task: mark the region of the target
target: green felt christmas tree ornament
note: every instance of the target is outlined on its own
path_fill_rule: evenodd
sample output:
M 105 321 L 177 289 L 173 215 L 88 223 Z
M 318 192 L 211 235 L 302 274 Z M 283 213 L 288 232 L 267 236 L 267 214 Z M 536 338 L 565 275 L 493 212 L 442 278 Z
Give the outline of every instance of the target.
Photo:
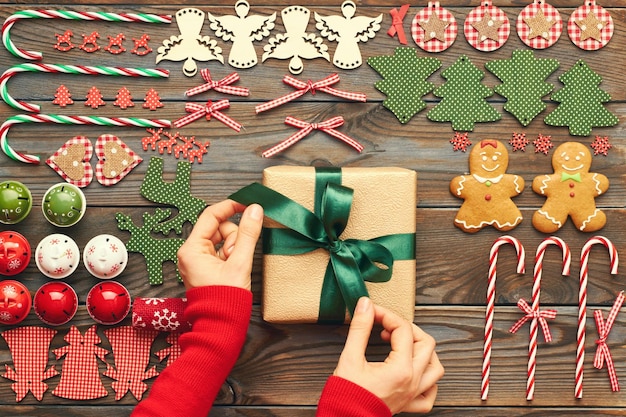
M 485 100 L 493 94 L 493 90 L 480 82 L 484 77 L 484 73 L 471 62 L 467 56 L 461 55 L 455 63 L 442 72 L 442 77 L 447 81 L 433 91 L 434 95 L 443 99 L 427 115 L 428 119 L 438 122 L 451 122 L 453 131 L 473 131 L 475 122 L 493 122 L 501 119 L 501 114 Z
M 514 50 L 510 59 L 490 61 L 485 64 L 485 68 L 501 80 L 502 84 L 495 86 L 494 91 L 507 99 L 504 109 L 515 117 L 524 126 L 528 126 L 533 119 L 547 107 L 542 99 L 553 90 L 554 85 L 544 81 L 560 66 L 558 60 L 550 58 L 544 59 L 535 58 L 533 50 Z

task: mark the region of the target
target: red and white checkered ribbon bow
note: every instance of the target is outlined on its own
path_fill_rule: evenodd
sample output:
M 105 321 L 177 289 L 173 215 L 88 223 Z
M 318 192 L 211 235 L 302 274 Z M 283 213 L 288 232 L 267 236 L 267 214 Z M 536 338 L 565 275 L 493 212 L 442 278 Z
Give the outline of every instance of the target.
M 302 129 L 274 146 L 263 152 L 261 156 L 268 158 L 290 147 L 305 137 L 314 130 L 320 130 L 348 144 L 359 152 L 365 148 L 359 142 L 340 132 L 333 129 L 344 124 L 344 117 L 338 116 L 319 123 L 308 123 L 298 119 L 289 116 L 284 120 L 286 124 Z
M 230 104 L 228 100 L 220 100 L 216 102 L 208 101 L 206 105 L 203 105 L 191 102 L 186 103 L 185 110 L 190 114 L 181 118 L 180 118 L 173 122 L 173 126 L 180 128 L 204 116 L 210 121 L 212 117 L 220 121 L 237 132 L 241 131 L 242 125 L 219 111 L 230 107 Z
M 547 321 L 547 319 L 554 319 L 557 314 L 557 310 L 533 310 L 531 306 L 523 299 L 520 299 L 517 304 L 520 309 L 526 314 L 511 327 L 509 331 L 513 333 L 517 332 L 528 320 L 534 319 L 538 319 L 546 342 L 551 342 L 552 338 Z
M 315 82 L 309 80 L 306 82 L 296 79 L 288 75 L 284 76 L 283 82 L 293 87 L 298 89 L 298 90 L 281 97 L 262 104 L 257 105 L 255 108 L 257 114 L 274 108 L 298 98 L 310 91 L 313 95 L 317 91 L 321 91 L 332 95 L 338 97 L 350 100 L 366 102 L 366 95 L 361 93 L 354 93 L 336 89 L 330 86 L 340 81 L 339 75 L 335 73 L 323 79 Z
M 386 33 L 393 38 L 397 33 L 398 39 L 401 44 L 406 45 L 407 41 L 403 26 L 403 20 L 407 13 L 410 6 L 409 4 L 405 4 L 401 6 L 399 11 L 395 8 L 391 9 L 389 12 L 392 18 L 392 24 Z
M 212 89 L 225 94 L 241 96 L 249 96 L 249 89 L 244 87 L 236 87 L 229 85 L 241 79 L 238 73 L 234 72 L 218 81 L 213 81 L 211 77 L 210 70 L 207 68 L 200 71 L 201 76 L 207 83 L 189 89 L 185 92 L 186 96 L 190 97 Z
M 612 356 L 606 341 L 621 307 L 624 301 L 624 293 L 620 292 L 610 311 L 606 322 L 605 323 L 601 311 L 599 310 L 594 311 L 594 316 L 599 337 L 596 341 L 597 347 L 594 359 L 594 367 L 598 369 L 603 369 L 605 361 L 611 385 L 612 391 L 616 392 L 620 390 L 619 384 Z

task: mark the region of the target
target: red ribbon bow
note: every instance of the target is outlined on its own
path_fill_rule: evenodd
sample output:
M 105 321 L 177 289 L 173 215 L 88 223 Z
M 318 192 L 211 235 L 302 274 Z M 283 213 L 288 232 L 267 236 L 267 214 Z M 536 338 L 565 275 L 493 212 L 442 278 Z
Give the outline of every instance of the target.
M 520 309 L 526 314 L 511 327 L 509 331 L 513 333 L 517 332 L 523 325 L 527 321 L 531 319 L 538 319 L 546 342 L 551 342 L 552 338 L 546 318 L 547 319 L 554 319 L 557 314 L 557 310 L 546 310 L 542 311 L 533 309 L 524 299 L 520 299 L 517 304 Z
M 606 322 L 604 322 L 602 312 L 599 310 L 594 311 L 594 316 L 599 337 L 596 341 L 597 347 L 594 359 L 594 367 L 598 369 L 603 369 L 605 361 L 611 385 L 612 391 L 616 392 L 620 390 L 619 384 L 612 356 L 606 341 L 621 307 L 624 301 L 624 294 L 622 290 L 613 304 Z
M 178 119 L 172 123 L 175 127 L 180 128 L 204 116 L 210 121 L 213 116 L 215 118 L 234 130 L 238 132 L 242 129 L 242 125 L 231 118 L 222 113 L 220 110 L 225 109 L 230 107 L 230 104 L 228 100 L 220 100 L 216 102 L 208 101 L 206 105 L 197 104 L 192 102 L 186 103 L 185 110 L 191 114 Z
M 344 124 L 344 119 L 340 115 L 319 123 L 308 123 L 298 119 L 288 116 L 285 120 L 285 124 L 302 129 L 288 138 L 263 152 L 261 156 L 268 158 L 290 147 L 305 137 L 314 130 L 320 130 L 348 144 L 359 152 L 365 148 L 359 142 L 334 129 Z
M 391 9 L 389 12 L 392 18 L 392 24 L 386 33 L 393 38 L 397 32 L 399 42 L 404 45 L 406 45 L 407 41 L 403 26 L 403 20 L 407 13 L 410 6 L 409 4 L 405 4 L 401 6 L 399 11 L 395 8 Z
M 298 98 L 310 91 L 313 95 L 317 91 L 321 91 L 332 95 L 338 97 L 354 101 L 366 102 L 366 95 L 361 93 L 354 93 L 336 89 L 330 86 L 340 81 L 339 75 L 335 73 L 323 79 L 315 82 L 309 80 L 306 82 L 296 79 L 288 75 L 284 76 L 283 82 L 297 89 L 298 90 L 278 98 L 262 104 L 257 105 L 255 108 L 257 114 L 274 108 Z
M 229 86 L 233 83 L 241 79 L 236 71 L 218 81 L 213 81 L 211 77 L 210 70 L 207 68 L 200 71 L 201 76 L 207 82 L 199 86 L 189 89 L 184 93 L 189 97 L 213 89 L 221 93 L 240 96 L 249 96 L 249 88 Z

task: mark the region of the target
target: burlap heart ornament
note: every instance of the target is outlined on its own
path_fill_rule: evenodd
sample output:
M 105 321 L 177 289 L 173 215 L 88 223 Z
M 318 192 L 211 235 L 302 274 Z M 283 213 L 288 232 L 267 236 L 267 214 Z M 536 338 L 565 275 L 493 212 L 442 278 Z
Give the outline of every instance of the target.
M 116 184 L 132 171 L 143 159 L 138 155 L 116 136 L 105 134 L 98 137 L 96 144 L 96 154 L 98 158 L 98 162 L 96 166 L 96 177 L 99 183 L 105 186 L 110 186 Z
M 90 184 L 93 178 L 93 170 L 89 162 L 93 154 L 93 146 L 89 139 L 84 136 L 76 136 L 68 141 L 51 156 L 45 162 L 69 183 L 82 188 Z

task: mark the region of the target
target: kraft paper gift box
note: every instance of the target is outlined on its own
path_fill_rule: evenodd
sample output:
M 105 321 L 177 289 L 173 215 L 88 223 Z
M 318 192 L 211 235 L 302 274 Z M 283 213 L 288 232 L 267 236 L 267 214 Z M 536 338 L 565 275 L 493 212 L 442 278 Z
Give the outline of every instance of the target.
M 327 276 L 328 270 L 337 269 L 336 280 L 353 275 L 341 272 L 341 262 L 331 259 L 331 252 L 341 252 L 354 241 L 383 241 L 388 237 L 401 239 L 392 244 L 384 243 L 393 257 L 391 278 L 384 282 L 365 282 L 365 287 L 372 301 L 389 309 L 413 322 L 415 299 L 415 281 L 416 277 L 415 242 L 417 194 L 417 175 L 415 171 L 401 168 L 327 168 L 276 166 L 265 169 L 263 175 L 263 187 L 257 184 L 242 189 L 230 197 L 245 204 L 256 202 L 264 206 L 266 218 L 263 233 L 263 320 L 276 323 L 341 322 L 349 319 L 350 304 L 354 305 L 359 295 L 352 295 L 353 300 L 344 303 L 350 295 L 346 295 L 342 284 L 332 285 L 329 291 L 324 280 L 334 281 Z M 345 228 L 339 226 L 341 244 L 334 243 L 325 248 L 316 243 L 304 253 L 288 254 L 277 254 L 275 239 L 268 232 L 292 232 L 287 225 L 299 216 L 286 210 L 282 204 L 274 204 L 282 198 L 278 196 L 265 196 L 265 203 L 252 196 L 249 189 L 255 186 L 262 190 L 276 191 L 296 203 L 318 216 L 325 198 L 331 231 L 338 227 L 332 218 L 336 211 L 350 205 Z M 351 204 L 330 199 L 338 188 L 340 193 L 353 193 Z M 329 315 L 322 302 L 329 297 L 342 308 Z M 300 243 L 283 240 L 284 251 L 299 251 Z M 322 197 L 328 181 L 341 187 L 328 187 L 327 195 Z M 377 269 L 388 272 L 388 268 L 376 262 Z M 319 222 L 301 220 L 304 226 Z M 362 259 L 357 255 L 359 266 Z

